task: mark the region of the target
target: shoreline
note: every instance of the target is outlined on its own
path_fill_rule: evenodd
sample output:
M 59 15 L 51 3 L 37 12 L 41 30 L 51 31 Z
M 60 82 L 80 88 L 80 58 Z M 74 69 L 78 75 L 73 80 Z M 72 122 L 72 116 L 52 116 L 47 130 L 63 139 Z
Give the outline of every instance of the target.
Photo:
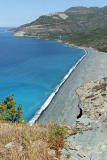
M 107 64 L 106 66 L 107 60 L 107 53 L 97 51 L 92 48 L 86 48 L 86 49 L 88 53 L 86 57 L 81 61 L 76 68 L 72 73 L 66 81 L 62 86 L 56 95 L 51 102 L 46 110 L 41 115 L 37 121 L 39 123 L 50 123 L 48 122 L 57 123 L 61 123 L 66 125 L 71 126 L 75 125 L 77 118 L 80 113 L 79 103 L 80 103 L 78 96 L 75 91 L 79 86 L 85 82 L 99 80 L 102 78 L 107 77 Z
M 54 40 L 60 42 L 58 43 L 63 43 L 67 45 L 69 46 L 67 47 L 73 47 L 77 48 L 84 49 L 87 54 L 88 51 L 88 56 L 86 53 L 83 57 L 82 56 L 78 62 L 78 65 L 76 62 L 76 66 L 74 65 L 65 76 L 61 82 L 54 90 L 50 95 L 43 105 L 41 107 L 36 113 L 34 116 L 28 123 L 29 123 L 31 127 L 35 122 L 36 121 L 40 123 L 45 123 L 50 122 L 59 123 L 57 122 L 63 123 L 70 126 L 74 125 L 77 119 L 77 117 L 80 113 L 80 108 L 78 107 L 79 103 L 79 100 L 77 95 L 76 94 L 75 89 L 80 86 L 83 82 L 101 79 L 102 78 L 107 76 L 107 71 L 106 73 L 107 68 L 106 64 L 107 60 L 107 53 L 103 52 L 101 52 L 93 48 L 89 47 L 88 48 L 83 46 L 76 46 L 75 44 L 71 44 L 68 42 L 63 42 L 62 40 L 54 39 Z M 31 37 L 40 39 L 42 39 L 36 36 L 27 36 L 23 35 L 23 37 Z M 86 57 L 85 59 L 83 58 Z M 71 70 L 71 74 L 70 72 Z
M 76 49 L 77 48 L 83 49 L 85 52 L 85 53 L 77 62 L 73 67 L 69 69 L 69 70 L 62 80 L 61 81 L 56 87 L 50 95 L 46 100 L 42 106 L 40 108 L 35 114 L 32 119 L 28 122 L 30 125 L 31 126 L 38 120 L 44 111 L 46 111 L 46 110 L 56 95 L 62 86 L 70 76 L 72 73 L 76 68 L 81 61 L 85 58 L 88 53 L 86 49 L 82 47 L 81 48 L 76 46 Z M 66 43 L 64 44 L 66 44 L 70 47 L 75 47 L 75 46 L 70 46 L 70 44 Z M 62 41 L 60 41 L 60 43 L 65 43 Z
M 58 42 L 58 43 L 62 43 L 67 45 L 68 47 L 72 47 L 84 50 L 85 52 L 85 53 L 77 62 L 73 67 L 69 69 L 69 70 L 62 80 L 61 81 L 56 87 L 50 95 L 43 104 L 40 108 L 35 114 L 32 118 L 32 119 L 28 121 L 29 125 L 32 126 L 37 120 L 38 122 L 38 120 L 43 113 L 45 110 L 46 112 L 46 110 L 51 103 L 54 98 L 61 88 L 66 81 L 70 76 L 72 73 L 76 68 L 81 61 L 85 58 L 88 53 L 85 47 L 79 46 L 77 46 L 73 44 L 71 44 L 67 42 L 61 41 L 63 40 L 53 39 L 54 40 Z M 13 36 L 20 37 L 27 37 L 41 39 L 40 37 L 36 36 L 28 36 L 23 34 L 23 32 L 19 33 L 21 34 L 16 34 L 14 33 Z M 13 31 L 8 31 L 10 32 L 15 32 Z M 46 40 L 50 40 L 48 39 L 43 39 Z

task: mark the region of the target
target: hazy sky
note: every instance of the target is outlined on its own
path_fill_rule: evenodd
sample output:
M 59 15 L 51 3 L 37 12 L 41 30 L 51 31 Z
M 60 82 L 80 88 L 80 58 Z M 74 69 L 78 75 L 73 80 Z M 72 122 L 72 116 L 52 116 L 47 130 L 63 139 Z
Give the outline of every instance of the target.
M 47 14 L 58 11 L 63 11 L 71 7 L 76 6 L 85 6 L 89 7 L 92 6 L 96 6 L 101 7 L 107 5 L 107 0 L 0 0 L 0 26 L 16 26 L 24 24 L 32 21 L 33 20 L 37 19 L 40 15 Z

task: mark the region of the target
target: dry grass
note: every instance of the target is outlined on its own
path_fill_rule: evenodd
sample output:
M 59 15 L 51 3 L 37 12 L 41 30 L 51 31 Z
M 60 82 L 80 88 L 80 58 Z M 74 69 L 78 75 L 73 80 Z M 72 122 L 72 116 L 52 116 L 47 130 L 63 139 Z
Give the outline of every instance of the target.
M 0 160 L 53 160 L 57 157 L 59 160 L 60 158 L 60 151 L 64 146 L 64 137 L 66 133 L 66 131 L 65 127 L 60 125 L 54 124 L 40 125 L 42 124 L 36 124 L 32 127 L 31 127 L 27 124 L 17 124 L 3 123 L 4 122 L 0 123 Z M 11 142 L 13 142 L 12 143 L 11 147 L 7 148 L 5 148 L 5 144 L 6 145 Z M 20 150 L 21 146 L 23 148 Z

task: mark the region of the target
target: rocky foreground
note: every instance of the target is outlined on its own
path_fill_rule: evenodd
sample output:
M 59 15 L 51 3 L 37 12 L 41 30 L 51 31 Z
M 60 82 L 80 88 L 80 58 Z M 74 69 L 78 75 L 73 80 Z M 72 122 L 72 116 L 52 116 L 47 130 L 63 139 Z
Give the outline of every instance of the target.
M 69 135 L 66 140 L 66 144 L 64 149 L 63 150 L 62 155 L 63 153 L 62 160 L 68 160 L 66 159 L 75 160 L 107 160 L 107 77 L 106 77 L 100 80 L 88 82 L 83 83 L 80 87 L 76 89 L 76 93 L 78 94 L 80 101 L 79 105 L 80 111 L 80 115 L 79 113 L 78 118 L 74 127 L 77 131 L 77 133 L 73 135 Z
M 21 124 L 16 123 L 16 124 L 5 122 L 0 121 L 0 160 L 39 160 L 107 160 L 107 77 L 100 80 L 88 82 L 83 83 L 80 87 L 75 90 L 78 95 L 79 99 L 79 112 L 76 123 L 71 127 L 65 125 L 59 124 L 35 124 L 31 127 L 25 123 Z

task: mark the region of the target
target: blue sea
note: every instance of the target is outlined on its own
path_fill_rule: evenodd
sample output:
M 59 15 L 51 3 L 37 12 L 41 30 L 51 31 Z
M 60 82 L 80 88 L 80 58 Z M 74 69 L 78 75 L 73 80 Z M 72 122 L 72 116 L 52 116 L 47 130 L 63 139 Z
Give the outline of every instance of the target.
M 13 93 L 15 94 L 15 99 L 17 102 L 17 104 L 22 104 L 23 106 L 23 116 L 26 121 L 28 121 L 34 116 L 36 111 L 38 111 L 43 104 L 56 87 L 67 73 L 76 63 L 84 54 L 85 56 L 85 51 L 81 49 L 70 47 L 63 43 L 60 43 L 54 40 L 47 40 L 28 37 L 17 37 L 13 36 L 13 33 L 8 32 L 4 32 L 4 28 L 1 28 L 0 31 L 0 99 L 4 97 Z

